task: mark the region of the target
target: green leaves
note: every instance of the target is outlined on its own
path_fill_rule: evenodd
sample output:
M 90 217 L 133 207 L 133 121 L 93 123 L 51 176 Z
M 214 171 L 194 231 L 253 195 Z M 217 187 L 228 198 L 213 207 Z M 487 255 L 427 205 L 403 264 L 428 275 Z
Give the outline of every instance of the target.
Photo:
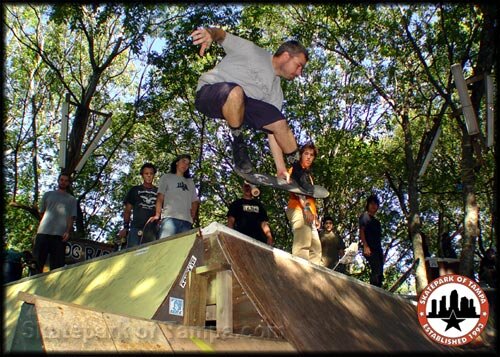
M 452 63 L 462 62 L 469 74 L 480 59 L 480 33 L 487 30 L 483 8 L 461 4 L 378 4 L 374 5 L 248 4 L 241 5 L 101 4 L 97 5 L 7 6 L 6 102 L 9 109 L 6 121 L 6 191 L 8 199 L 22 197 L 32 207 L 42 191 L 50 188 L 56 177 L 61 104 L 67 91 L 82 107 L 113 114 L 113 124 L 75 183 L 75 191 L 81 199 L 88 236 L 92 238 L 112 239 L 122 210 L 121 201 L 128 187 L 141 181 L 136 171 L 146 160 L 155 163 L 165 173 L 174 156 L 187 151 L 193 156 L 192 172 L 202 199 L 199 224 L 203 226 L 215 221 L 225 223 L 228 204 L 239 195 L 240 180 L 232 171 L 229 131 L 224 120 L 204 117 L 194 109 L 195 90 L 199 76 L 214 66 L 225 55 L 222 47 L 214 43 L 202 58 L 198 54 L 199 48 L 187 37 L 198 26 L 221 26 L 230 32 L 256 42 L 273 53 L 283 40 L 298 39 L 310 50 L 310 59 L 301 78 L 294 81 L 281 80 L 286 99 L 283 111 L 299 144 L 312 140 L 320 150 L 313 171 L 316 181 L 331 190 L 330 198 L 318 202 L 321 215 L 329 214 L 334 217 L 337 232 L 348 243 L 357 240 L 357 218 L 363 209 L 365 196 L 373 191 L 384 197 L 379 216 L 385 229 L 384 244 L 392 246 L 387 255 L 388 276 L 394 281 L 412 256 L 412 241 L 407 220 L 410 209 L 417 210 L 425 232 L 435 248 L 439 231 L 437 221 L 440 214 L 451 228 L 464 217 L 463 198 L 455 187 L 462 179 L 461 163 L 462 147 L 461 118 L 451 115 L 458 105 L 449 69 Z M 481 169 L 477 173 L 477 200 L 481 209 L 480 222 L 485 242 L 495 239 L 492 231 L 494 155 L 491 151 L 484 153 Z M 269 212 L 273 233 L 279 247 L 291 251 L 292 234 L 284 213 L 288 196 L 282 192 L 263 188 L 261 198 Z M 275 172 L 265 134 L 248 130 L 245 134 L 255 164 L 261 171 Z M 440 120 L 442 133 L 424 177 L 417 177 L 420 163 L 417 159 L 427 145 L 426 136 L 436 120 Z M 76 127 L 85 124 L 86 133 L 80 136 L 84 148 L 102 122 L 92 116 L 88 122 L 71 122 Z M 29 223 L 23 220 L 17 221 L 8 213 L 9 241 Z M 484 120 L 483 109 L 478 109 L 480 120 Z M 69 117 L 74 120 L 74 106 Z

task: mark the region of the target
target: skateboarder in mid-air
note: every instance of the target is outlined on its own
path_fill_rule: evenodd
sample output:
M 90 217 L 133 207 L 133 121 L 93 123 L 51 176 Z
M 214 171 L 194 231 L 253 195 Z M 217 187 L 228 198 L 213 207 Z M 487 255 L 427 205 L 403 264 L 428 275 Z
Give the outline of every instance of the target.
M 300 75 L 309 58 L 308 52 L 298 41 L 288 41 L 282 44 L 273 55 L 249 41 L 231 34 L 219 28 L 199 28 L 191 33 L 194 45 L 201 45 L 199 53 L 202 57 L 214 40 L 224 48 L 226 55 L 213 69 L 203 74 L 198 82 L 195 104 L 198 111 L 212 118 L 224 118 L 229 126 L 233 139 L 232 144 L 233 160 L 237 171 L 247 174 L 252 172 L 253 168 L 243 136 L 243 124 L 255 130 L 261 130 L 267 132 L 269 144 L 275 163 L 278 177 L 286 178 L 289 183 L 291 177 L 307 193 L 312 193 L 314 189 L 310 182 L 309 173 L 298 164 L 300 157 L 296 140 L 284 116 L 281 112 L 283 97 L 280 81 L 280 77 L 291 80 Z M 293 168 L 291 176 L 288 172 L 283 155 Z

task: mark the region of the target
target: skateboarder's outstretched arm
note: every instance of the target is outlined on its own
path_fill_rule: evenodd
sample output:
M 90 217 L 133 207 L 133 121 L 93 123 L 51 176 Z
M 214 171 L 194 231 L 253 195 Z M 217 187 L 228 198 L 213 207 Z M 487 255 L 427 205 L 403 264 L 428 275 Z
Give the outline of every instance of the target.
M 223 29 L 217 28 L 199 28 L 194 31 L 190 35 L 192 38 L 195 45 L 201 44 L 199 52 L 199 56 L 204 56 L 205 50 L 209 48 L 213 41 L 215 41 L 220 44 L 225 38 L 226 33 Z

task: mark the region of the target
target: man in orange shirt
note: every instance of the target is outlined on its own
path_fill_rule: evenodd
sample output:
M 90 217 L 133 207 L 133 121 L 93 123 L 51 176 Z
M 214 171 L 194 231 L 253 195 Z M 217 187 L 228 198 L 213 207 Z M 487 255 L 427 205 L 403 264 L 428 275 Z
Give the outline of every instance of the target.
M 321 248 L 321 244 L 318 233 L 319 223 L 315 199 L 309 196 L 292 194 L 291 192 L 286 213 L 292 227 L 293 233 L 293 237 L 292 254 L 296 256 L 301 257 L 316 264 L 321 264 L 322 253 Z M 310 169 L 318 153 L 317 149 L 313 143 L 307 143 L 300 148 L 300 164 L 303 171 L 308 175 L 311 186 L 314 184 L 310 175 Z M 291 177 L 294 177 L 294 173 L 290 171 Z

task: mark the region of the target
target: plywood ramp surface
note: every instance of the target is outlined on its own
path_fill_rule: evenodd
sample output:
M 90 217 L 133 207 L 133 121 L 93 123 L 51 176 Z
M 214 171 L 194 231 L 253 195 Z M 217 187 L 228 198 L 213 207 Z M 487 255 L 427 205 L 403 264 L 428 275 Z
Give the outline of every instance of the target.
M 151 318 L 164 300 L 178 276 L 196 240 L 196 232 L 178 238 L 169 240 L 161 240 L 101 257 L 88 261 L 60 268 L 50 272 L 23 279 L 15 283 L 5 285 L 4 316 L 4 347 L 8 352 L 21 304 L 17 299 L 17 294 L 21 291 L 67 302 L 99 309 L 111 313 L 121 313 L 138 317 Z
M 318 351 L 349 352 L 355 351 L 368 352 L 418 352 L 445 351 L 444 347 L 427 339 L 417 319 L 416 307 L 409 302 L 385 291 L 342 274 L 330 271 L 277 249 L 272 249 L 235 236 L 226 230 L 219 234 L 219 241 L 237 279 L 260 313 L 269 325 L 277 327 L 285 338 L 299 351 L 305 352 Z
M 221 336 L 210 330 L 176 324 L 109 313 L 59 301 L 52 300 L 28 294 L 21 294 L 27 305 L 34 305 L 33 313 L 40 334 L 39 349 L 46 353 L 75 352 L 114 352 L 153 352 L 157 353 L 237 351 L 241 352 L 268 351 L 294 351 L 289 342 L 228 334 Z M 26 333 L 18 329 L 14 338 L 14 351 L 22 351 L 29 352 L 22 345 L 22 335 Z M 20 325 L 24 323 L 25 315 L 20 317 Z

